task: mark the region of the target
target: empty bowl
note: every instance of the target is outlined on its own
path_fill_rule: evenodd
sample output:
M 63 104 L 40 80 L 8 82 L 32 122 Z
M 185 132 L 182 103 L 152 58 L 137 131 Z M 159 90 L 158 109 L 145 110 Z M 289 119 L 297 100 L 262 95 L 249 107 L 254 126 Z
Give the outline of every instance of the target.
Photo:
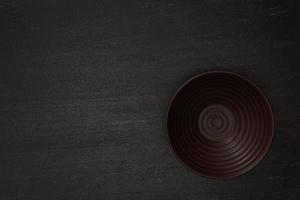
M 251 169 L 259 163 L 265 155 L 270 147 L 273 135 L 274 123 L 271 107 L 267 99 L 259 88 L 254 84 L 245 78 L 237 74 L 223 71 L 214 71 L 200 74 L 190 79 L 180 87 L 171 101 L 168 111 L 167 118 L 167 133 L 171 147 L 179 159 L 188 167 L 198 174 L 207 177 L 217 179 L 222 179 L 235 177 L 245 173 Z

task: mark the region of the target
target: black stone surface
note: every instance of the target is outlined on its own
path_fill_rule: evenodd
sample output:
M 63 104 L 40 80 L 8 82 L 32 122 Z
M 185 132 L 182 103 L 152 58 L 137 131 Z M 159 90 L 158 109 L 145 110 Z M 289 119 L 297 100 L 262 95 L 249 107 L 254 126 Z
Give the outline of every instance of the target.
M 299 28 L 299 1 L 161 1 L 103 1 L 55 0 L 33 1 L 0 0 L 0 200 L 23 199 L 56 199 L 131 199 L 179 199 L 232 200 L 249 199 L 300 199 L 300 172 L 300 133 Z M 275 136 L 271 149 L 264 160 L 253 170 L 240 177 L 224 181 L 211 180 L 196 175 L 184 167 L 176 158 L 169 147 L 165 132 L 165 120 L 168 103 L 178 87 L 189 78 L 199 73 L 216 69 L 237 72 L 255 82 L 265 93 L 270 100 L 275 114 Z

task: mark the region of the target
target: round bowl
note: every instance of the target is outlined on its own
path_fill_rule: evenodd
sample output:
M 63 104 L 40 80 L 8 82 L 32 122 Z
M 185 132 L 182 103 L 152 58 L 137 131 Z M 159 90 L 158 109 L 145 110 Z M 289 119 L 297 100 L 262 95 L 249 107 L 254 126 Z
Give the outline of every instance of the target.
M 180 87 L 173 98 L 168 109 L 167 120 L 167 133 L 171 147 L 179 159 L 188 167 L 198 174 L 207 177 L 217 179 L 222 179 L 235 177 L 243 174 L 251 169 L 259 163 L 268 151 L 272 141 L 274 125 L 273 115 L 270 104 L 260 89 L 247 79 L 235 73 L 220 71 L 213 71 L 200 74 L 189 80 Z

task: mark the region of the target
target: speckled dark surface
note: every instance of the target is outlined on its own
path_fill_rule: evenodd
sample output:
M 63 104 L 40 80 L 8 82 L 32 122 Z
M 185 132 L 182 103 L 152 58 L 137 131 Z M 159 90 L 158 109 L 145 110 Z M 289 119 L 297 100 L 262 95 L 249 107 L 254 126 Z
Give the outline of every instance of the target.
M 69 1 L 61 0 L 29 1 L 0 0 L 0 196 L 0 200 L 23 199 L 65 199 L 145 199 L 188 199 L 221 200 L 260 199 L 299 199 L 300 160 L 299 153 L 300 140 L 299 45 L 299 4 L 294 1 L 116 1 Z M 254 169 L 241 177 L 224 181 L 215 181 L 198 176 L 187 169 L 178 161 L 168 145 L 165 129 L 166 112 L 170 100 L 178 87 L 189 78 L 201 72 L 218 69 L 236 72 L 255 82 L 264 92 L 271 102 L 275 117 L 275 128 L 273 144 L 265 159 Z

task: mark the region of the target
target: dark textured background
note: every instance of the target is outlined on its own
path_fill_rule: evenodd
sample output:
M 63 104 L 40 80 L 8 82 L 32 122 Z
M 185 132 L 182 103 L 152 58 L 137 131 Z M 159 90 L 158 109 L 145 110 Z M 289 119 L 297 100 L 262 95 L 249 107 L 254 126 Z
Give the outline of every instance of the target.
M 36 0 L 20 1 L 0 0 L 0 172 L 0 200 L 21 199 L 29 200 L 42 199 L 131 199 L 198 199 L 208 200 L 229 199 L 300 199 L 300 156 L 300 121 L 299 31 L 299 7 L 297 1 L 236 1 L 228 0 L 214 1 L 113 1 Z M 265 158 L 255 169 L 240 177 L 223 181 L 210 180 L 196 175 L 184 167 L 175 157 L 169 147 L 165 133 L 165 120 L 166 110 L 170 99 L 180 85 L 191 76 L 212 69 L 224 69 L 239 73 L 254 81 L 265 93 L 271 101 L 275 115 L 275 137 L 271 149 Z

